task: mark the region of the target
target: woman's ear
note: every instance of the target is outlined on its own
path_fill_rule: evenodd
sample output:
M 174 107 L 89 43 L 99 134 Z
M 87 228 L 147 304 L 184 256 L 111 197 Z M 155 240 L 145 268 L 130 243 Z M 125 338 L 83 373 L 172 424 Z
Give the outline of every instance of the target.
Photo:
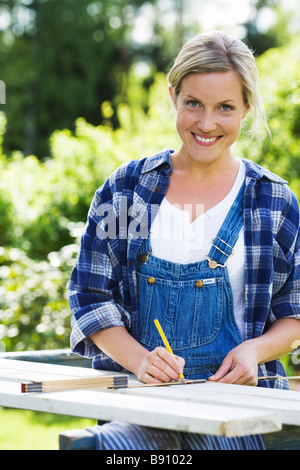
M 173 104 L 175 108 L 176 109 L 177 109 L 177 105 L 176 100 L 174 96 L 172 87 L 170 85 L 169 87 L 169 93 L 172 100 Z
M 244 119 L 250 110 L 250 105 L 248 104 L 245 108 L 242 118 L 243 119 Z

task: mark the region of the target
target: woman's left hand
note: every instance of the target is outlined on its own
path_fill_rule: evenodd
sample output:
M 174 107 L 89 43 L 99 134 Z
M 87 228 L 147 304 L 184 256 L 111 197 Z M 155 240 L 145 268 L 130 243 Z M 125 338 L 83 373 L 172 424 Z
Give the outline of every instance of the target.
M 251 341 L 247 341 L 242 343 L 229 352 L 223 361 L 219 369 L 213 376 L 209 377 L 209 381 L 224 383 L 256 386 L 258 382 L 258 364 L 256 351 Z

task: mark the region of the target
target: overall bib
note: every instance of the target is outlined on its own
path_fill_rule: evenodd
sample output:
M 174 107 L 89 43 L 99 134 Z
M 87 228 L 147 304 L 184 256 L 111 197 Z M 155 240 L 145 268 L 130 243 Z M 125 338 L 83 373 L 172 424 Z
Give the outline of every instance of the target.
M 162 341 L 154 325 L 154 318 L 158 319 L 172 348 L 173 352 L 185 359 L 184 376 L 188 379 L 194 379 L 207 378 L 216 372 L 228 352 L 242 342 L 242 337 L 235 320 L 233 309 L 233 297 L 226 262 L 231 253 L 236 242 L 243 224 L 242 209 L 243 187 L 242 187 L 223 224 L 213 242 L 207 260 L 187 264 L 175 263 L 158 258 L 152 255 L 150 238 L 144 240 L 139 251 L 137 265 L 137 272 L 139 308 L 138 341 L 145 347 L 150 350 L 163 345 Z
M 179 264 L 163 260 L 152 255 L 150 238 L 144 240 L 139 250 L 136 264 L 139 308 L 137 340 L 148 350 L 164 345 L 154 324 L 154 319 L 158 318 L 174 353 L 185 359 L 184 374 L 186 379 L 207 378 L 217 371 L 227 353 L 243 341 L 235 320 L 233 309 L 233 298 L 226 263 L 238 238 L 243 222 L 242 214 L 243 186 L 240 191 L 215 239 L 207 256 L 207 260 L 188 264 Z M 122 422 L 113 422 L 91 429 L 97 439 L 98 449 L 175 450 L 248 450 L 265 449 L 263 436 L 257 435 L 231 438 L 150 428 Z

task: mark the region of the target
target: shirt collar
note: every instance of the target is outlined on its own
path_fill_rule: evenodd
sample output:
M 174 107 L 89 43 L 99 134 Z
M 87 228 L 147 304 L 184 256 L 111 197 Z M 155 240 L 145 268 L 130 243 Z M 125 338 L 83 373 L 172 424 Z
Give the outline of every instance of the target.
M 246 176 L 251 178 L 257 180 L 264 178 L 264 177 L 270 180 L 270 181 L 282 184 L 287 184 L 288 182 L 282 178 L 277 175 L 273 173 L 269 170 L 264 168 L 252 161 L 247 159 L 243 159 L 244 165 L 245 163 Z
M 242 159 L 245 165 L 246 176 L 251 178 L 257 180 L 261 179 L 265 177 L 271 181 L 283 184 L 287 184 L 288 182 L 279 176 L 273 173 L 269 170 L 248 159 Z M 154 170 L 162 165 L 169 164 L 168 168 L 172 168 L 170 156 L 175 151 L 171 149 L 165 149 L 145 159 L 145 162 L 141 173 L 145 173 Z
M 169 164 L 168 168 L 171 168 L 172 164 L 171 166 L 170 154 L 174 152 L 174 150 L 170 149 L 166 149 L 164 150 L 159 152 L 145 159 L 145 162 L 142 169 L 141 173 L 145 173 L 153 170 L 164 164 Z

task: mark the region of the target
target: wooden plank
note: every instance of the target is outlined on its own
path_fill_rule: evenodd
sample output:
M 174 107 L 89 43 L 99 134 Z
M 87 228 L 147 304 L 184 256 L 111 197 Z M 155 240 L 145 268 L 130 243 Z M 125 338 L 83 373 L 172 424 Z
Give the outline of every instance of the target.
M 18 390 L 18 384 L 11 382 L 0 382 L 0 405 L 9 407 L 34 410 L 101 420 L 105 421 L 118 420 L 142 425 L 188 432 L 203 433 L 215 435 L 223 435 L 228 437 L 271 432 L 281 429 L 281 420 L 279 415 L 262 410 L 257 410 L 240 407 L 219 404 L 201 403 L 196 403 L 180 400 L 169 400 L 159 397 L 148 397 L 119 394 L 117 390 L 105 390 L 101 389 L 80 391 L 70 391 L 39 394 L 21 394 Z M 193 385 L 194 388 L 202 385 Z
M 300 393 L 297 391 L 290 391 L 240 385 L 232 385 L 208 382 L 200 385 L 195 388 L 195 385 L 185 386 L 183 391 L 177 387 L 169 387 L 164 397 L 168 399 L 182 400 L 194 402 L 209 403 L 219 403 L 223 405 L 242 407 L 246 407 L 254 409 L 268 410 L 275 413 L 280 413 L 283 424 L 300 425 Z M 134 396 L 142 394 L 145 397 L 161 397 L 161 391 L 157 388 L 136 389 L 132 388 L 131 390 L 123 389 L 117 392 Z
M 78 416 L 107 421 L 118 419 L 139 424 L 170 429 L 186 430 L 190 432 L 203 432 L 218 435 L 243 435 L 251 429 L 250 433 L 266 432 L 267 449 L 299 449 L 300 432 L 299 421 L 299 406 L 300 396 L 299 392 L 271 389 L 263 387 L 252 387 L 211 383 L 194 386 L 153 388 L 113 390 L 76 391 L 45 394 L 42 400 L 40 394 L 36 394 L 28 399 L 21 401 L 17 383 L 13 384 L 11 380 L 23 381 L 20 374 L 28 378 L 28 373 L 40 376 L 43 371 L 48 379 L 70 376 L 85 377 L 92 374 L 99 375 L 115 374 L 115 372 L 97 371 L 80 367 L 55 365 L 28 361 L 28 357 L 22 361 L 4 358 L 0 353 L 0 374 L 4 380 L 0 386 L 0 405 L 4 406 Z M 137 383 L 136 377 L 130 375 L 131 383 Z M 281 419 L 285 424 L 282 431 L 278 432 L 281 426 Z M 67 351 L 65 355 L 66 363 L 70 363 Z M 33 360 L 38 362 L 38 351 Z M 10 374 L 9 383 L 5 380 Z M 154 412 L 150 406 L 154 406 Z
M 11 381 L 21 383 L 25 381 L 40 381 L 54 379 L 58 379 L 56 380 L 62 379 L 66 377 L 66 375 L 61 373 L 61 374 L 57 373 L 55 374 L 43 373 L 34 371 L 14 370 L 4 369 L 6 370 L 0 369 L 0 381 Z M 77 371 L 74 371 L 75 376 Z
M 250 397 L 264 398 L 268 399 L 273 398 L 280 400 L 285 400 L 288 398 L 289 402 L 295 403 L 296 405 L 300 403 L 300 394 L 298 391 L 275 389 L 263 387 L 257 387 L 242 385 L 227 384 L 212 382 L 207 382 L 202 384 L 201 390 L 206 392 L 208 394 L 218 394 L 218 398 L 221 399 L 227 395 L 232 402 L 235 402 L 236 397 L 244 397 L 247 399 Z M 194 386 L 188 386 L 184 388 L 185 394 L 190 399 L 197 399 L 199 391 L 194 388 Z M 159 388 L 148 388 L 147 390 L 143 388 L 143 393 L 151 396 L 160 393 Z M 171 387 L 167 389 L 171 396 L 177 396 L 178 393 L 182 393 L 175 387 Z M 130 376 L 130 384 L 139 383 L 134 376 Z M 137 393 L 139 393 L 139 389 L 132 389 L 132 393 Z M 124 389 L 124 393 L 131 393 L 126 391 Z
M 284 424 L 300 425 L 300 392 L 273 389 L 262 387 L 254 387 L 213 383 L 211 382 L 202 385 L 200 388 L 194 389 L 195 385 L 188 385 L 180 387 L 164 387 L 164 391 L 162 395 L 161 388 L 153 388 L 123 389 L 118 392 L 132 396 L 157 397 L 168 399 L 176 399 L 214 404 L 219 403 L 224 405 L 237 406 L 241 407 L 246 406 L 255 409 L 266 409 L 276 413 L 280 412 L 283 418 Z M 105 375 L 114 374 L 114 372 L 96 370 L 66 366 L 60 366 L 49 364 L 42 364 L 31 362 L 25 362 L 9 360 L 0 360 L 0 374 L 3 380 L 10 380 L 14 379 L 18 381 L 31 380 L 41 380 L 41 375 L 47 379 L 73 377 L 101 376 Z M 130 380 L 130 384 L 140 384 L 133 374 L 129 374 Z
M 95 370 L 95 369 L 61 365 L 40 363 L 27 361 L 0 359 L 0 380 L 14 380 L 20 382 L 27 380 L 48 380 L 68 377 L 83 377 L 96 376 L 113 375 L 116 373 L 112 371 Z
M 26 351 L 8 352 L 0 353 L 0 359 L 7 359 L 25 361 L 45 363 L 61 365 L 65 365 L 79 367 L 92 367 L 92 358 L 86 358 L 72 352 L 70 348 L 66 349 L 44 350 L 30 351 Z
M 119 390 L 119 393 L 126 395 L 144 397 L 144 399 L 151 398 L 158 398 L 168 400 L 178 400 L 187 402 L 204 403 L 211 406 L 218 405 L 250 409 L 255 412 L 260 411 L 266 411 L 275 414 L 279 411 L 285 424 L 299 424 L 300 416 L 299 411 L 300 401 L 299 403 L 300 395 L 296 392 L 290 392 L 279 390 L 232 385 L 211 383 L 207 383 L 195 389 L 195 385 L 190 385 L 179 387 L 164 387 L 163 393 L 161 388 L 149 388 L 127 389 Z M 0 369 L 4 378 L 13 373 L 18 381 L 26 379 L 29 380 L 40 380 L 39 374 L 43 374 L 47 373 L 47 378 L 55 378 L 60 371 L 64 377 L 74 376 L 75 372 L 78 377 L 85 377 L 92 374 L 99 376 L 109 373 L 106 371 L 99 371 L 87 369 L 36 363 L 5 360 L 0 360 Z M 130 374 L 130 383 L 135 384 L 140 384 L 132 374 Z M 287 401 L 287 394 L 289 398 Z

